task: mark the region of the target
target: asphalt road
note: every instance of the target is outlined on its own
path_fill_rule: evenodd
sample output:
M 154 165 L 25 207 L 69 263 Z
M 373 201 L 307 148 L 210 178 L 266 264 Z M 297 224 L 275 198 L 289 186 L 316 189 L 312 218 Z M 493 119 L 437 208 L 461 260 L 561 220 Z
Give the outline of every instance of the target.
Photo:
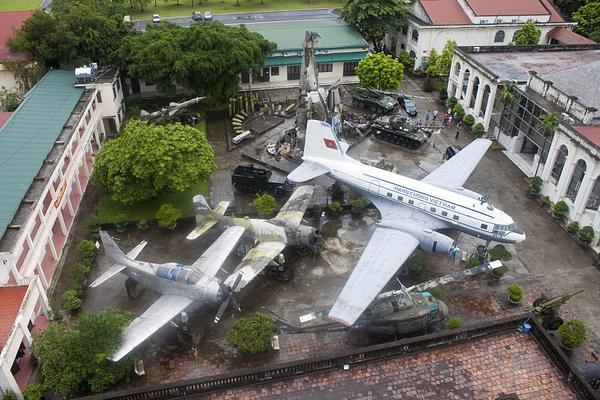
M 298 10 L 252 13 L 226 14 L 214 15 L 214 20 L 218 21 L 226 25 L 236 25 L 248 23 L 278 22 L 285 21 L 318 20 L 334 20 L 338 18 L 338 14 L 336 10 L 330 9 L 314 9 L 310 10 Z M 162 18 L 161 21 L 173 23 L 182 26 L 189 26 L 193 23 L 203 23 L 192 20 L 191 16 L 185 17 Z M 136 30 L 144 31 L 147 25 L 153 23 L 149 20 L 135 20 L 134 25 Z

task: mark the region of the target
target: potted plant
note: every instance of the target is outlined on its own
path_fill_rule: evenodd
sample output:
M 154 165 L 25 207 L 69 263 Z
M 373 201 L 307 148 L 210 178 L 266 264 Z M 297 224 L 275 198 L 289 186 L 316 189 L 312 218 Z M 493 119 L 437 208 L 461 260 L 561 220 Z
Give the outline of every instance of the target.
M 542 196 L 539 200 L 540 203 L 544 209 L 547 209 L 551 204 L 551 202 L 549 196 Z
M 579 223 L 576 221 L 571 221 L 567 226 L 567 230 L 568 232 L 573 234 L 578 232 L 579 230 Z
M 558 220 L 561 221 L 565 219 L 568 213 L 569 209 L 568 205 L 563 201 L 561 200 L 554 205 L 553 210 L 553 217 Z
M 479 137 L 483 135 L 485 131 L 485 129 L 482 123 L 478 123 L 474 125 L 472 129 L 472 133 L 476 136 Z
M 520 304 L 523 297 L 523 292 L 524 294 L 523 288 L 519 285 L 515 283 L 514 283 L 506 287 L 506 292 L 508 296 L 509 301 L 513 304 Z
M 535 177 L 530 178 L 528 182 L 527 194 L 534 198 L 535 198 L 539 197 L 541 190 L 543 181 L 542 181 L 541 177 L 537 176 L 533 176 Z
M 585 226 L 581 228 L 580 227 L 578 234 L 580 242 L 585 245 L 589 244 L 593 240 L 595 236 L 595 232 L 591 226 Z
M 580 346 L 585 342 L 587 338 L 586 333 L 586 328 L 582 321 L 574 319 L 567 321 L 561 325 L 558 329 L 558 334 L 560 338 L 560 344 L 563 349 L 570 351 Z
M 491 277 L 495 279 L 500 279 L 507 271 L 508 273 L 508 267 L 504 266 L 506 265 L 501 265 L 503 266 L 491 270 L 490 275 Z

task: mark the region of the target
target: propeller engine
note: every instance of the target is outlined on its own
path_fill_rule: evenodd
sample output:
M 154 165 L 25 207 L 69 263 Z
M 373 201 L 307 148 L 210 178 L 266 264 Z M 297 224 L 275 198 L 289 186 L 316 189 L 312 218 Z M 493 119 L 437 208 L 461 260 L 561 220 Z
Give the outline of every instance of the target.
M 220 305 L 218 309 L 214 319 L 214 323 L 217 324 L 221 319 L 228 307 L 231 302 L 237 311 L 241 311 L 241 307 L 234 297 L 233 293 L 239 284 L 242 278 L 242 274 L 238 274 L 232 286 L 225 285 L 224 283 L 220 281 L 219 284 L 221 296 L 224 296 L 225 298 Z
M 321 236 L 320 230 L 309 226 L 304 225 L 300 225 L 292 228 L 288 228 L 287 232 L 288 244 L 294 246 L 313 246 L 318 243 Z

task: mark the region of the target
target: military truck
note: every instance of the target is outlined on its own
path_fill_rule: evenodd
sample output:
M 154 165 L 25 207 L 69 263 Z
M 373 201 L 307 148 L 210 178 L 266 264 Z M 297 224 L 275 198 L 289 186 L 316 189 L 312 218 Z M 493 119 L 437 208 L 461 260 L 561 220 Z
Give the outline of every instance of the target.
M 271 194 L 277 197 L 284 197 L 292 193 L 296 185 L 289 181 L 284 177 L 278 176 L 273 176 L 272 171 L 266 169 L 243 165 L 238 165 L 231 176 L 232 184 L 237 191 L 250 194 L 263 193 Z
M 356 87 L 349 90 L 349 93 L 352 99 L 352 105 L 364 108 L 369 108 L 369 110 L 373 112 L 388 113 L 394 110 L 398 104 L 393 94 L 371 88 Z
M 394 144 L 411 149 L 416 149 L 422 145 L 431 135 L 431 130 L 426 128 L 421 128 L 412 123 L 409 118 L 398 116 L 383 116 L 376 119 L 371 123 L 370 130 L 373 135 L 378 139 Z

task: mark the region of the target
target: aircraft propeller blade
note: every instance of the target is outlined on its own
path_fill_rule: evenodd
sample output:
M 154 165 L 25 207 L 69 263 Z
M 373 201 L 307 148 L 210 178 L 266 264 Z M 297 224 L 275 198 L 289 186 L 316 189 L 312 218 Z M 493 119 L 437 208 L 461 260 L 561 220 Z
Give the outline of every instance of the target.
M 218 309 L 214 319 L 214 323 L 217 324 L 220 320 L 228 307 L 231 296 L 228 296 L 221 304 Z
M 231 287 L 226 285 L 222 282 L 218 282 L 221 289 L 227 296 L 221 304 L 218 309 L 214 319 L 214 324 L 218 323 L 229 306 L 230 300 L 236 310 L 241 311 L 241 307 L 233 295 L 233 293 L 241 281 L 242 279 L 242 275 L 238 274 L 232 286 Z

